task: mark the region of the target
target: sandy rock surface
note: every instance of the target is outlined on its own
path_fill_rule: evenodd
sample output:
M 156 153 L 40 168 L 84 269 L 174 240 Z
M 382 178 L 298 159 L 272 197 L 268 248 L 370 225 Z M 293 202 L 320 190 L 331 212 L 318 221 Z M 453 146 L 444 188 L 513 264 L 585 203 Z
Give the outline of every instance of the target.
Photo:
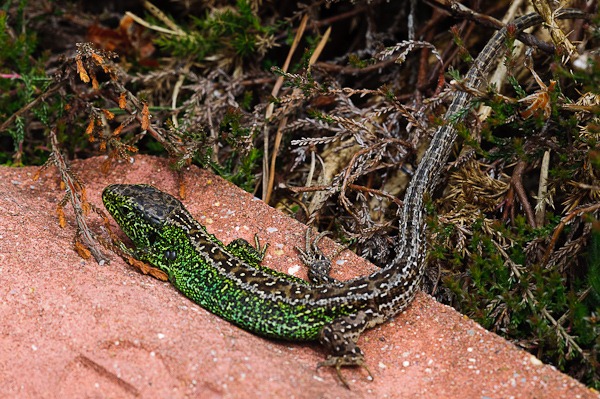
M 353 388 L 349 391 L 338 382 L 333 369 L 315 370 L 315 365 L 327 355 L 318 344 L 279 342 L 254 336 L 213 315 L 186 299 L 168 284 L 138 272 L 113 254 L 111 264 L 100 266 L 92 260 L 82 260 L 72 248 L 75 231 L 72 209 L 66 208 L 68 227 L 60 229 L 55 212 L 62 195 L 55 170 L 51 168 L 37 181 L 30 180 L 38 168 L 0 168 L 0 398 L 259 398 L 597 398 L 597 394 L 454 311 L 421 293 L 409 309 L 395 319 L 362 335 L 359 341 L 375 380 L 370 382 L 364 369 L 346 369 L 342 371 Z M 252 242 L 255 232 L 270 245 L 264 265 L 306 278 L 306 272 L 293 248 L 303 243 L 305 227 L 208 172 L 191 167 L 183 175 L 188 194 L 184 204 L 199 221 L 226 243 L 240 236 Z M 149 183 L 176 195 L 178 191 L 177 179 L 164 160 L 140 155 L 133 162 L 116 165 L 107 176 L 100 173 L 101 157 L 74 163 L 74 169 L 86 185 L 89 201 L 102 208 L 100 196 L 104 186 L 113 183 Z M 345 251 L 334 265 L 333 277 L 345 279 L 370 272 L 375 267 Z M 90 216 L 91 227 L 102 235 L 100 217 Z M 326 254 L 335 251 L 333 244 L 323 244 Z

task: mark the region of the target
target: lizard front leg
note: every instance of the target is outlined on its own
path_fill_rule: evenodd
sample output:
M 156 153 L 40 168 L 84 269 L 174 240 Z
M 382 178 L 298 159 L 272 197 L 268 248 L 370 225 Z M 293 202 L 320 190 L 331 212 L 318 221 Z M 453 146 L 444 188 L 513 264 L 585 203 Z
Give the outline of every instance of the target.
M 259 239 L 257 235 L 255 235 L 255 244 L 253 247 L 249 242 L 244 239 L 238 238 L 230 242 L 225 248 L 235 255 L 244 260 L 248 263 L 253 266 L 259 266 L 263 260 L 265 256 L 268 244 L 261 247 Z

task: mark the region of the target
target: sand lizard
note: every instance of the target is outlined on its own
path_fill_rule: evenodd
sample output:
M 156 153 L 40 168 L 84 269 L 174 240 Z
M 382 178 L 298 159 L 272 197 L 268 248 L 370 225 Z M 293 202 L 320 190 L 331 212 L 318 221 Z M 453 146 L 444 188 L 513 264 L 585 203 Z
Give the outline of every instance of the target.
M 175 287 L 200 306 L 248 331 L 271 338 L 299 341 L 319 340 L 331 354 L 320 366 L 334 366 L 341 381 L 348 386 L 340 371 L 341 366 L 365 366 L 364 355 L 355 342 L 363 331 L 387 320 L 406 309 L 412 301 L 420 285 L 425 268 L 426 249 L 424 195 L 433 190 L 450 153 L 456 137 L 456 130 L 452 122 L 437 129 L 413 176 L 404 198 L 395 258 L 390 264 L 372 274 L 347 281 L 337 281 L 327 275 L 330 266 L 312 242 L 300 255 L 306 263 L 311 263 L 310 282 L 260 266 L 264 251 L 238 239 L 227 246 L 211 234 L 172 196 L 148 185 L 110 185 L 103 192 L 103 203 L 136 247 L 132 249 L 120 244 L 125 253 L 164 272 Z M 494 35 L 476 59 L 464 79 L 464 85 L 479 89 L 485 76 L 501 51 L 507 34 L 507 28 L 503 28 Z M 457 91 L 445 115 L 446 120 L 466 113 L 458 113 L 468 106 L 472 95 Z M 510 28 L 515 35 L 524 29 L 541 23 L 542 19 L 536 13 L 517 18 Z M 584 16 L 583 11 L 563 10 L 557 13 L 558 18 L 576 18 Z M 316 258 L 322 262 L 312 262 Z

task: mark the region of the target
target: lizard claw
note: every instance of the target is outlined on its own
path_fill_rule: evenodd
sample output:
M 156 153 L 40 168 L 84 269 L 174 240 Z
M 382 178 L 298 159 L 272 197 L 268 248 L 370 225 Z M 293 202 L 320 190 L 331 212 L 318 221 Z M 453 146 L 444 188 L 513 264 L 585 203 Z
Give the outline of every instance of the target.
M 369 379 L 372 381 L 374 378 L 370 370 L 364 361 L 364 359 L 362 356 L 358 357 L 350 355 L 345 355 L 341 356 L 330 356 L 324 361 L 317 363 L 317 370 L 322 367 L 335 367 L 338 378 L 347 389 L 351 389 L 347 381 L 343 375 L 340 369 L 344 366 L 357 366 L 361 367 L 366 370 L 369 375 Z

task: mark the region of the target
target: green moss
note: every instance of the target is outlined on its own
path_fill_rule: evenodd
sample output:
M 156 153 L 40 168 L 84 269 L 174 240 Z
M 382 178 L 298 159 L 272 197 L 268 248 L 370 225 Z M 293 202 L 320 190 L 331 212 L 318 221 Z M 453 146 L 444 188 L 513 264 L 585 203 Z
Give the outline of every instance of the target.
M 205 61 L 209 57 L 217 55 L 218 58 L 238 56 L 244 58 L 254 56 L 258 50 L 262 50 L 260 40 L 264 41 L 275 32 L 275 28 L 263 25 L 260 19 L 252 9 L 249 0 L 237 0 L 234 7 L 229 8 L 217 9 L 211 12 L 206 12 L 204 18 L 191 17 L 191 28 L 183 35 L 176 35 L 164 34 L 156 39 L 156 43 L 163 49 L 178 57 L 185 58 L 190 57 L 199 61 Z

